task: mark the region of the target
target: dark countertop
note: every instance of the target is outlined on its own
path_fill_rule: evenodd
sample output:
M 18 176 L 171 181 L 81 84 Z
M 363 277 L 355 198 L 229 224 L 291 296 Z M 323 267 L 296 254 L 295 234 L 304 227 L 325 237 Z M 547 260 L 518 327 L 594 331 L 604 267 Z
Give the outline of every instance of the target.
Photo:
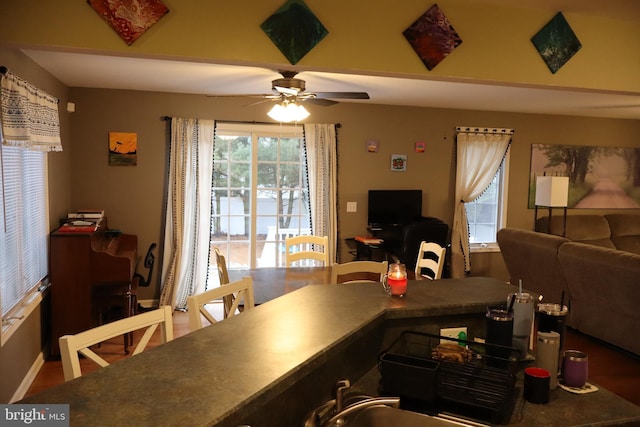
M 405 299 L 391 298 L 383 292 L 380 285 L 365 283 L 345 285 L 311 285 L 278 298 L 239 315 L 225 320 L 26 399 L 19 403 L 70 403 L 71 426 L 88 425 L 128 425 L 145 426 L 201 425 L 232 426 L 251 423 L 254 427 L 300 425 L 303 414 L 329 397 L 333 386 L 339 378 L 360 378 L 374 366 L 389 330 L 400 329 L 409 324 L 430 324 L 446 318 L 482 319 L 486 305 L 504 301 L 515 288 L 495 279 L 469 278 L 434 281 L 411 281 Z M 619 398 L 616 414 L 640 419 L 640 408 Z

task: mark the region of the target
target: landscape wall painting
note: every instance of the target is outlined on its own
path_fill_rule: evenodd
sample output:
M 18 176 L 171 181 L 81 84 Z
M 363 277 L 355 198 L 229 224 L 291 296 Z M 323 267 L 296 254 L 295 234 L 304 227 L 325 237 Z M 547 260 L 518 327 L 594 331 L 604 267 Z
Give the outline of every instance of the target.
M 137 133 L 119 132 L 109 132 L 109 166 L 137 166 Z
M 529 187 L 529 208 L 534 208 L 536 176 L 544 175 L 553 176 L 569 176 L 569 188 L 568 207 L 576 209 L 627 209 L 640 208 L 640 147 L 609 147 L 587 146 L 532 144 L 531 153 L 531 165 Z

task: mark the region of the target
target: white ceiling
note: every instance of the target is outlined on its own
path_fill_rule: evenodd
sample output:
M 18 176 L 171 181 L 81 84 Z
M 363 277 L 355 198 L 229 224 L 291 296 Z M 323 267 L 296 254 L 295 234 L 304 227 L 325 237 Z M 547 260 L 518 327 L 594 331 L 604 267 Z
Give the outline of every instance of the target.
M 630 95 L 616 93 L 508 86 L 461 82 L 428 80 L 305 71 L 296 76 L 306 81 L 306 87 L 309 92 L 367 91 L 371 99 L 366 101 L 344 100 L 340 102 L 362 102 L 376 104 L 533 113 L 633 119 L 640 119 L 640 94 Z M 23 50 L 23 52 L 69 87 L 121 89 L 211 95 L 264 94 L 270 93 L 272 80 L 279 77 L 278 71 L 256 67 L 234 66 L 205 63 L 124 57 L 38 50 Z

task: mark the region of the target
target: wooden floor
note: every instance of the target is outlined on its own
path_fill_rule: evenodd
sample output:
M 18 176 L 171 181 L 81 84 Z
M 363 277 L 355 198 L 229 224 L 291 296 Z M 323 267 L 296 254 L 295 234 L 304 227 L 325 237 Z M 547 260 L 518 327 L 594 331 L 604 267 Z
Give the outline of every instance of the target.
M 640 406 L 640 358 L 624 353 L 585 335 L 569 329 L 566 335 L 566 349 L 574 349 L 586 352 L 589 358 L 589 381 L 614 393 Z M 50 360 L 46 362 L 29 389 L 27 396 L 34 394 L 64 382 L 61 361 Z M 127 357 L 123 351 L 122 339 L 121 338 L 102 345 L 97 352 L 111 363 Z M 174 312 L 174 332 L 176 338 L 189 333 L 188 317 L 186 313 Z M 89 361 L 82 359 L 81 364 L 83 368 L 83 374 L 99 368 L 95 365 L 91 365 Z M 149 347 L 155 346 L 160 343 L 159 338 L 153 338 Z

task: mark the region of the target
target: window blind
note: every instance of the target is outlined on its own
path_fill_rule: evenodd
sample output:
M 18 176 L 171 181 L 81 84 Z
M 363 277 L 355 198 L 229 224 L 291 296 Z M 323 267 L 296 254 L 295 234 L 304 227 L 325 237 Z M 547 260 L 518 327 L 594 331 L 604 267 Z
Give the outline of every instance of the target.
M 0 201 L 0 303 L 3 317 L 27 295 L 47 274 L 48 259 L 47 249 L 48 227 L 46 162 L 46 152 L 30 151 L 10 146 L 1 146 Z

